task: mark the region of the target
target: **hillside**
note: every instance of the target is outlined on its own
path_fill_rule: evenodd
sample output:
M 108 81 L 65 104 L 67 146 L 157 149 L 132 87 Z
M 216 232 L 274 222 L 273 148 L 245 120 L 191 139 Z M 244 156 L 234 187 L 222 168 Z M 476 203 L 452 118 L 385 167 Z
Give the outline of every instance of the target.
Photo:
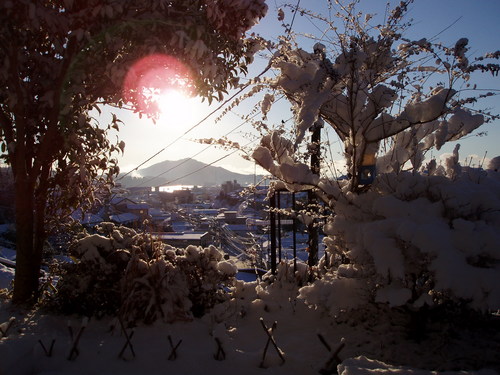
M 180 159 L 182 160 L 172 161 L 167 160 L 138 170 L 142 178 L 134 178 L 127 176 L 120 181 L 125 187 L 140 186 L 179 185 L 212 186 L 219 185 L 227 181 L 231 181 L 235 180 L 242 185 L 248 185 L 260 180 L 263 176 L 257 175 L 258 176 L 236 173 L 221 167 L 211 166 L 196 160 L 190 159 Z

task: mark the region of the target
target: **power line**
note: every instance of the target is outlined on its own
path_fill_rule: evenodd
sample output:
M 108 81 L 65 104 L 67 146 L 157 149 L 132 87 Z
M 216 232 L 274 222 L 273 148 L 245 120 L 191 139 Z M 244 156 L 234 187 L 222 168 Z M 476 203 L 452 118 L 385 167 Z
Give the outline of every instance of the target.
M 167 185 L 175 182 L 186 177 L 188 177 L 226 158 L 240 150 L 236 149 L 231 152 L 212 162 L 201 167 L 196 170 L 185 175 L 169 181 L 162 184 Z M 179 164 L 160 174 L 144 182 L 141 182 L 138 186 L 143 185 L 149 182 L 174 169 L 192 159 L 196 156 L 205 151 L 214 145 L 210 144 L 207 147 L 191 157 L 184 160 Z M 246 120 L 228 133 L 227 135 L 231 133 L 256 116 L 257 114 Z M 253 143 L 257 142 L 259 139 L 255 140 L 254 139 L 241 147 L 246 147 Z
M 210 117 L 222 108 L 229 102 L 251 85 L 253 81 L 249 81 L 240 89 L 215 109 L 182 134 L 160 150 L 131 170 L 118 178 L 116 181 L 119 181 L 133 172 L 138 170 L 142 166 L 154 158 L 181 139 L 190 132 L 204 122 Z M 256 79 L 260 77 L 268 71 L 271 67 L 271 62 L 269 62 L 266 68 L 254 78 Z
M 168 181 L 162 185 L 168 185 L 190 176 L 222 160 L 230 156 L 240 150 L 236 149 L 231 152 L 230 153 L 223 156 L 214 161 L 199 168 L 187 174 L 177 178 L 173 180 Z M 245 147 L 251 144 L 252 143 L 256 142 L 256 140 L 253 140 L 244 145 L 243 147 Z M 152 179 L 159 177 L 157 176 Z
M 171 167 L 165 171 L 145 181 L 142 181 L 133 187 L 138 187 L 142 185 L 145 185 L 152 181 L 173 170 L 193 159 L 197 156 L 214 146 L 214 144 L 209 144 L 208 146 L 196 153 L 190 157 L 183 160 L 178 164 Z M 257 112 L 251 116 L 247 118 L 240 124 L 227 133 L 222 137 L 226 137 L 247 123 L 259 115 L 259 112 Z M 281 100 L 284 97 L 282 96 L 275 101 L 275 103 Z
M 207 150 L 212 147 L 213 147 L 213 144 L 209 144 L 209 145 L 201 150 L 190 157 L 183 160 L 178 164 L 177 164 L 163 172 L 145 181 L 141 181 L 136 187 L 147 184 L 148 183 L 175 169 L 186 163 Z M 258 115 L 258 113 L 254 114 L 254 115 L 247 119 L 242 123 L 237 126 L 227 133 L 224 137 L 228 136 L 230 134 L 238 129 L 245 124 Z
M 293 26 L 293 24 L 295 20 L 296 14 L 298 11 L 298 10 L 300 3 L 301 0 L 298 0 L 297 3 L 296 8 L 295 6 L 295 11 L 293 15 L 291 23 L 288 29 L 288 34 L 290 34 Z

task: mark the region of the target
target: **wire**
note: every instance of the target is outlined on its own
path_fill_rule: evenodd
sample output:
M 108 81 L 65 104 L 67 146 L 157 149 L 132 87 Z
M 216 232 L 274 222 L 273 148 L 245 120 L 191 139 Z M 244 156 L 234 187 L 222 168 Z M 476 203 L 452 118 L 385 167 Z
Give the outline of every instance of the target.
M 148 180 L 144 181 L 142 181 L 137 185 L 134 187 L 138 187 L 140 186 L 148 183 L 175 169 L 193 159 L 197 156 L 214 146 L 214 144 L 209 144 L 209 145 L 193 155 L 183 160 L 178 164 L 175 165 L 171 167 L 165 171 Z M 248 118 L 243 122 L 231 130 L 222 137 L 226 137 L 247 123 L 259 115 L 259 113 L 255 113 L 254 115 Z
M 187 174 L 177 178 L 166 182 L 162 184 L 164 185 L 168 185 L 190 176 L 226 158 L 240 150 L 236 149 L 231 152 L 230 153 L 223 156 L 214 161 L 199 168 Z M 166 172 L 162 172 L 162 174 L 156 176 L 144 182 L 141 182 L 140 186 L 141 185 L 148 183 L 157 178 L 161 175 L 165 173 Z M 253 140 L 243 146 L 244 148 L 252 143 L 256 142 L 256 140 Z M 191 159 L 186 159 L 189 160 Z
M 295 11 L 293 15 L 291 23 L 288 29 L 288 34 L 290 34 L 295 20 L 296 14 L 297 14 L 300 3 L 301 0 L 298 0 L 297 3 L 296 8 L 295 6 Z
M 125 177 L 137 170 L 142 166 L 157 156 L 171 146 L 181 139 L 186 135 L 204 122 L 210 117 L 222 108 L 229 102 L 251 85 L 253 81 L 251 80 L 241 88 L 235 93 L 202 119 L 166 146 L 141 163 L 133 169 L 116 179 L 116 181 L 120 181 Z M 268 71 L 271 67 L 271 60 L 265 69 L 255 77 L 255 79 L 259 78 Z
M 133 187 L 139 187 L 148 183 L 175 169 L 193 159 L 197 156 L 214 146 L 214 144 L 209 144 L 208 146 L 191 156 L 183 160 L 178 164 L 171 167 L 165 171 L 153 177 L 148 180 L 139 182 L 139 183 Z M 242 123 L 238 125 L 223 136 L 226 137 L 247 123 L 259 115 L 261 113 L 257 112 L 244 120 Z M 276 100 L 275 103 L 281 100 L 284 97 L 282 96 Z

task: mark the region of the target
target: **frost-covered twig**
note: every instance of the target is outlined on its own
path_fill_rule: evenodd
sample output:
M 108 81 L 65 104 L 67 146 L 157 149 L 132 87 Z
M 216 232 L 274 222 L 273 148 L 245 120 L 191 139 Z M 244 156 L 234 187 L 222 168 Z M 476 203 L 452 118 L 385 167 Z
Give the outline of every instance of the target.
M 319 372 L 323 375 L 337 374 L 337 365 L 342 362 L 338 355 L 339 355 L 340 351 L 345 347 L 345 342 L 342 338 L 341 342 L 333 352 L 331 347 L 323 336 L 319 332 L 317 335 L 321 342 L 327 349 L 331 354 L 330 358 Z

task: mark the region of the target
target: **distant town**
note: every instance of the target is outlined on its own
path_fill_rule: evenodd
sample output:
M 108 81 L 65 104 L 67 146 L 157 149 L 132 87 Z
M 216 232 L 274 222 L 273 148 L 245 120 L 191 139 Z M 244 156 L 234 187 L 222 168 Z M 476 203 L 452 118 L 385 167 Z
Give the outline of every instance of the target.
M 274 261 L 297 258 L 307 261 L 308 255 L 308 240 L 307 227 L 298 220 L 293 220 L 290 215 L 282 214 L 274 217 L 276 224 L 273 236 L 270 230 L 270 215 L 268 195 L 268 181 L 260 185 L 248 187 L 240 185 L 236 179 L 217 186 L 176 185 L 149 187 L 124 187 L 118 182 L 109 195 L 100 198 L 100 204 L 95 204 L 91 210 L 84 212 L 77 210 L 71 216 L 91 233 L 101 222 L 110 222 L 151 233 L 153 239 L 181 248 L 191 245 L 206 247 L 213 245 L 223 250 L 226 257 L 234 260 L 241 269 L 248 268 L 271 269 L 271 250 L 275 255 Z M 0 224 L 14 223 L 14 210 L 12 185 L 4 178 L 0 187 L 2 200 L 0 204 Z M 292 206 L 291 194 L 282 193 L 279 204 L 283 212 L 291 212 Z M 52 236 L 50 242 L 56 253 L 64 253 L 67 244 L 58 237 Z M 296 199 L 306 199 L 304 194 Z

